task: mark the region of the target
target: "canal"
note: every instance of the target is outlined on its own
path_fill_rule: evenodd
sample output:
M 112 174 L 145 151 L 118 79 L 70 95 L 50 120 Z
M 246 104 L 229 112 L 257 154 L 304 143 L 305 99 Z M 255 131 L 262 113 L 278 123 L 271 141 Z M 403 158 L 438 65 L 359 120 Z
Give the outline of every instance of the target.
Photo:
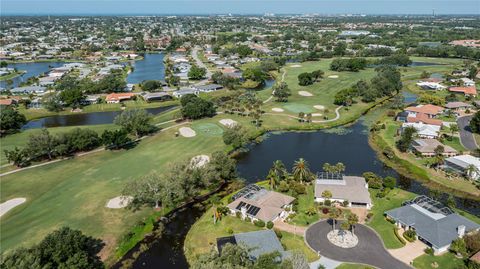
M 31 77 L 36 77 L 48 72 L 52 68 L 63 66 L 66 63 L 62 62 L 32 62 L 30 63 L 19 63 L 9 64 L 7 68 L 15 68 L 21 71 L 25 71 L 27 72 L 12 79 L 12 84 L 8 86 L 7 81 L 0 81 L 0 88 L 13 88 L 18 87 L 20 83 L 25 81 Z

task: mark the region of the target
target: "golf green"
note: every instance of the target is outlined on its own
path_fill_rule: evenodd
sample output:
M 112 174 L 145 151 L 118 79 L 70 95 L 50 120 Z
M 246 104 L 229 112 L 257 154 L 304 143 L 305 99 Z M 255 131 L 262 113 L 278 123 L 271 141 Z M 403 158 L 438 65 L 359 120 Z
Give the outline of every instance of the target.
M 217 124 L 211 123 L 194 123 L 193 122 L 192 127 L 197 133 L 198 134 L 207 136 L 212 137 L 221 136 L 223 133 L 223 129 L 219 126 Z
M 315 110 L 312 106 L 298 103 L 288 103 L 282 106 L 284 107 L 284 108 L 294 113 L 298 113 L 302 112 L 307 113 L 311 113 L 315 111 Z

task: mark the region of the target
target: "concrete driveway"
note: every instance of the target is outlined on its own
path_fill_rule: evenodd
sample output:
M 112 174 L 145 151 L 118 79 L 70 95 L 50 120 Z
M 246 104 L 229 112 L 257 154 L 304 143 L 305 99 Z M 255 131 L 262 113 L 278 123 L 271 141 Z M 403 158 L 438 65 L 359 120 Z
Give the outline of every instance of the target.
M 358 245 L 352 248 L 346 249 L 335 246 L 327 239 L 327 233 L 333 229 L 330 221 L 321 221 L 312 225 L 307 229 L 305 237 L 306 242 L 311 248 L 322 256 L 338 261 L 353 263 L 358 263 L 370 265 L 382 269 L 411 269 L 412 267 L 394 258 L 384 247 L 383 243 L 375 231 L 363 225 L 359 224 L 355 225 L 355 233 L 359 239 Z
M 469 126 L 470 120 L 471 120 L 473 116 L 472 115 L 468 116 L 458 117 L 457 122 L 459 129 L 460 139 L 463 146 L 469 150 L 472 151 L 476 150 L 478 147 L 475 140 L 474 136 Z

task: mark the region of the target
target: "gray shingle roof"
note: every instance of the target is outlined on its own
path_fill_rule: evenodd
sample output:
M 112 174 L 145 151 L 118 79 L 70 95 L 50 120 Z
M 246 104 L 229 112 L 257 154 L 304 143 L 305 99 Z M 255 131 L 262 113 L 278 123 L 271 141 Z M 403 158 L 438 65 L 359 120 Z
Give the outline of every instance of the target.
M 322 194 L 325 190 L 329 190 L 332 194 L 332 199 L 340 199 L 347 200 L 354 203 L 364 203 L 371 204 L 370 194 L 366 186 L 366 182 L 363 177 L 349 176 L 343 176 L 343 180 L 331 180 L 317 179 L 315 185 L 315 197 L 318 198 L 322 197 Z
M 466 232 L 480 229 L 480 225 L 473 222 L 460 215 L 456 214 L 443 215 L 438 213 L 432 213 L 415 204 L 411 204 L 385 212 L 386 215 L 402 223 L 415 228 L 417 235 L 426 240 L 433 245 L 439 248 L 449 245 L 454 240 L 458 237 L 457 229 L 460 225 L 464 225 Z
M 252 258 L 256 259 L 263 254 L 272 253 L 270 252 L 279 251 L 282 255 L 282 257 L 288 256 L 290 254 L 284 250 L 281 244 L 274 231 L 270 230 L 262 230 L 258 231 L 236 234 L 234 236 L 237 244 L 243 244 L 250 249 L 249 253 Z

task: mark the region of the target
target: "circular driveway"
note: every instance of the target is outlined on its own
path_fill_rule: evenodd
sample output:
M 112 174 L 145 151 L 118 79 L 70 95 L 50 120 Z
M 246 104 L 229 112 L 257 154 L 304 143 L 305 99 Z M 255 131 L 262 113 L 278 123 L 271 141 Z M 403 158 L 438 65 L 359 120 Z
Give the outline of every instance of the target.
M 371 229 L 363 225 L 357 224 L 354 231 L 359 239 L 358 245 L 352 248 L 345 249 L 336 246 L 327 240 L 327 233 L 332 230 L 331 220 L 323 220 L 312 225 L 305 231 L 305 239 L 308 245 L 322 256 L 339 261 L 354 263 L 360 263 L 374 266 L 383 269 L 411 269 L 411 267 L 393 257 L 384 247 L 383 243 L 377 234 Z M 338 228 L 341 222 L 337 222 L 337 226 Z

